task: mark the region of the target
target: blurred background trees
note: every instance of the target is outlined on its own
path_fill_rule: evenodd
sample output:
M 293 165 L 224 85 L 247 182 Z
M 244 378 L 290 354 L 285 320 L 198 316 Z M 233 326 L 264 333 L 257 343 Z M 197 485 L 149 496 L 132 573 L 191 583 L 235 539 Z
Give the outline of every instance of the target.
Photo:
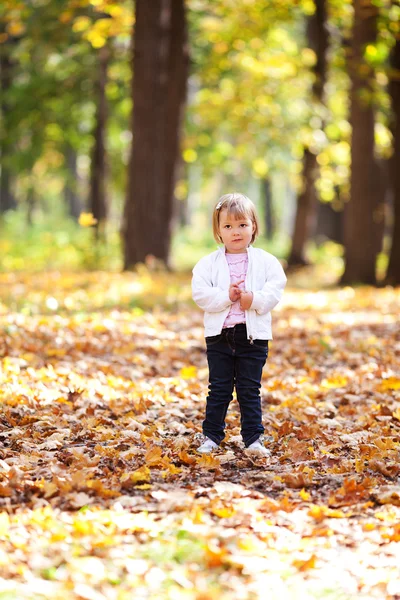
M 264 224 L 264 234 L 258 243 L 295 268 L 320 259 L 345 283 L 400 284 L 400 177 L 399 138 L 400 100 L 400 6 L 398 0 L 276 0 L 269 2 L 258 0 L 119 0 L 4 0 L 0 9 L 0 234 L 1 268 L 9 270 L 29 268 L 132 268 L 138 263 L 156 259 L 172 267 L 185 268 L 215 246 L 211 236 L 210 213 L 219 195 L 231 190 L 243 191 L 256 202 Z M 94 227 L 84 230 L 76 221 Z

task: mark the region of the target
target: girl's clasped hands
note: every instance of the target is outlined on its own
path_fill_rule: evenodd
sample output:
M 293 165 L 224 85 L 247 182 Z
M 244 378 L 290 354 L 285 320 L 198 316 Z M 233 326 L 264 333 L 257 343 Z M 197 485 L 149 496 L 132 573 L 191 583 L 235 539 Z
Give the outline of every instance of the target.
M 250 309 L 253 299 L 253 293 L 249 291 L 242 290 L 239 286 L 244 282 L 244 279 L 231 284 L 229 288 L 229 297 L 232 302 L 240 301 L 240 307 L 242 311 Z

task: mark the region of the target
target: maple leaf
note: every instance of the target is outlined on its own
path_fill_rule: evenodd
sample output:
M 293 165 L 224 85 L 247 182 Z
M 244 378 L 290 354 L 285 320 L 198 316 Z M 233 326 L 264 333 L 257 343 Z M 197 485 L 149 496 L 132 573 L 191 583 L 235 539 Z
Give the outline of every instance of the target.
M 306 466 L 302 471 L 295 471 L 283 474 L 282 479 L 289 487 L 294 488 L 301 488 L 308 487 L 312 485 L 313 478 L 316 471 Z
M 154 446 L 147 451 L 144 457 L 144 460 L 147 466 L 151 467 L 152 466 L 156 466 L 169 467 L 170 463 L 170 459 L 166 456 L 162 456 L 162 448 Z
M 210 454 L 203 454 L 202 456 L 196 459 L 196 462 L 199 467 L 204 468 L 210 470 L 216 469 L 220 467 L 220 463 L 219 459 L 215 456 Z
M 328 502 L 329 506 L 344 506 L 354 504 L 369 497 L 370 493 L 368 489 L 370 482 L 367 477 L 360 484 L 354 479 L 347 479 L 343 482 L 343 486 L 330 496 Z
M 196 463 L 196 457 L 193 456 L 188 454 L 189 453 L 185 450 L 182 450 L 178 455 L 179 460 L 184 464 L 189 465 Z
M 302 441 L 292 438 L 289 442 L 284 456 L 290 459 L 295 462 L 309 460 L 311 452 L 310 451 L 310 442 L 306 441 Z
M 122 474 L 121 481 L 124 488 L 141 483 L 150 483 L 151 479 L 151 473 L 149 468 L 145 465 L 131 473 Z

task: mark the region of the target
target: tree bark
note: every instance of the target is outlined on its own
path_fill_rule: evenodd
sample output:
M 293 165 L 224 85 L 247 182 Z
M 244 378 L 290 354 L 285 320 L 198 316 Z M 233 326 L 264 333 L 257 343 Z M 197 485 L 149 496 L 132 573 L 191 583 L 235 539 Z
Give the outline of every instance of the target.
M 104 225 L 107 215 L 106 184 L 106 150 L 105 145 L 107 114 L 107 105 L 105 92 L 107 80 L 107 70 L 109 54 L 108 48 L 105 46 L 99 50 L 99 74 L 96 85 L 96 98 L 97 102 L 95 127 L 94 134 L 94 144 L 92 153 L 89 201 L 90 211 L 97 220 L 96 231 L 97 235 Z
M 124 268 L 128 270 L 151 255 L 168 265 L 171 237 L 175 175 L 178 159 L 181 124 L 185 99 L 188 67 L 186 18 L 184 0 L 136 0 L 136 18 L 133 61 L 133 142 L 128 175 L 128 185 L 123 227 L 124 259 Z
M 0 189 L 0 213 L 4 213 L 8 210 L 13 210 L 17 208 L 17 204 L 12 191 L 12 176 L 6 159 L 11 155 L 11 133 L 7 125 L 8 119 L 9 105 L 6 98 L 9 90 L 12 84 L 12 63 L 9 56 L 9 43 L 5 42 L 0 45 L 0 94 L 1 98 L 0 105 L 0 121 L 2 121 L 2 129 L 0 141 L 0 156 L 1 166 Z
M 318 165 L 315 157 L 310 148 L 305 148 L 303 162 L 303 189 L 297 197 L 297 205 L 291 252 L 288 259 L 288 265 L 293 267 L 308 264 L 305 255 L 305 245 L 316 223 L 317 195 L 315 185 Z M 314 99 L 320 102 L 324 102 L 324 90 L 327 74 L 327 61 L 326 57 L 329 39 L 326 25 L 327 17 L 326 0 L 315 0 L 315 12 L 307 21 L 307 35 L 309 47 L 313 49 L 316 54 L 316 62 L 313 68 L 315 79 L 312 90 Z
M 400 67 L 400 41 L 397 39 L 392 55 L 391 68 L 392 66 L 392 75 L 389 86 L 389 92 L 391 97 L 392 111 L 392 130 L 394 145 L 393 154 L 390 160 L 390 178 L 393 197 L 393 210 L 394 224 L 392 234 L 392 242 L 388 267 L 385 279 L 386 285 L 400 285 L 400 167 Z
M 339 244 L 343 244 L 343 210 L 341 209 L 337 210 L 333 208 L 334 204 L 333 202 L 319 202 L 317 209 L 317 219 L 315 237 L 316 242 L 318 245 L 322 244 L 327 240 L 331 240 Z
M 291 251 L 288 261 L 288 265 L 292 267 L 306 265 L 307 261 L 304 255 L 305 244 L 309 237 L 310 233 L 315 228 L 316 214 L 316 204 L 317 200 L 316 196 L 315 181 L 317 165 L 316 156 L 307 149 L 305 149 L 303 163 L 303 190 L 297 197 L 297 205 L 294 231 L 293 235 Z
M 265 216 L 265 225 L 266 237 L 268 240 L 272 240 L 274 234 L 275 228 L 275 223 L 273 211 L 273 206 L 271 185 L 271 181 L 268 177 L 262 180 L 262 188 L 264 200 Z
M 379 192 L 376 185 L 379 180 L 379 171 L 374 155 L 374 113 L 371 98 L 373 71 L 364 60 L 363 55 L 366 45 L 375 41 L 377 32 L 377 8 L 373 6 L 371 0 L 354 0 L 354 22 L 349 70 L 351 81 L 350 104 L 350 121 L 352 129 L 350 199 L 345 206 L 344 238 L 345 244 L 345 270 L 341 280 L 342 285 L 358 283 L 376 285 L 375 267 L 378 251 L 377 234 L 378 236 L 377 215 L 379 201 Z

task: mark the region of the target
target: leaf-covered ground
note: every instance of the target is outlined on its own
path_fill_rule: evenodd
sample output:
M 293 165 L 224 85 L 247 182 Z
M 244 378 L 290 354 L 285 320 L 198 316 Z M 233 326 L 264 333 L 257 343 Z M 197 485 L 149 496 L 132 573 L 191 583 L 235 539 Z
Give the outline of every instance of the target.
M 233 401 L 227 419 L 227 436 L 219 452 L 210 457 L 196 454 L 207 390 L 207 373 L 201 314 L 190 302 L 188 277 L 143 271 L 138 274 L 0 275 L 0 507 L 0 599 L 149 599 L 305 599 L 400 598 L 400 331 L 399 327 L 400 289 L 349 288 L 310 292 L 289 287 L 280 308 L 274 313 L 274 339 L 264 372 L 262 394 L 267 442 L 272 452 L 270 459 L 246 456 L 240 439 L 238 406 Z

